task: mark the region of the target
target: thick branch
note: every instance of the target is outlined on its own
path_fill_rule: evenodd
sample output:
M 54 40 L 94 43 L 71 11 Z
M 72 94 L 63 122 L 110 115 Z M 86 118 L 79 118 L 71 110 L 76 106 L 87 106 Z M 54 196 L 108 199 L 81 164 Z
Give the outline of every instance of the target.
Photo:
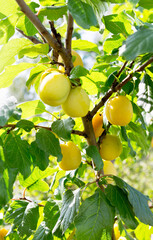
M 44 26 L 39 19 L 31 10 L 24 1 L 25 0 L 16 0 L 17 4 L 20 6 L 21 10 L 29 19 L 37 29 L 42 36 L 44 37 L 48 44 L 60 54 L 63 60 L 66 67 L 66 69 L 71 69 L 73 66 L 71 59 L 71 55 L 67 53 L 67 51 L 64 47 L 63 45 L 59 44 L 57 40 L 52 37 L 51 35 Z

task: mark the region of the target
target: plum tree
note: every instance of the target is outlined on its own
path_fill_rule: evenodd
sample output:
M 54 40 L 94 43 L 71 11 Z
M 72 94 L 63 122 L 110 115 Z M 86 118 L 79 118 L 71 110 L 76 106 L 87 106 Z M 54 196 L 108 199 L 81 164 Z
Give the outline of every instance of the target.
M 94 0 L 36 0 L 6 0 L 0 2 L 0 86 L 2 93 L 0 93 L 0 224 L 9 228 L 6 239 L 47 240 L 71 239 L 75 240 L 104 239 L 150 239 L 153 231 L 153 224 L 152 181 L 152 149 L 150 145 L 153 134 L 153 96 L 153 83 L 152 79 L 153 71 L 153 28 L 152 3 L 144 0 Z M 11 86 L 11 97 L 4 101 L 3 94 L 3 88 Z M 19 82 L 22 82 L 25 94 L 20 102 L 19 94 L 21 94 Z M 81 52 L 82 59 L 73 49 Z M 118 229 L 114 223 L 120 224 Z M 147 175 L 146 164 L 149 170 Z M 141 178 L 143 172 L 143 179 L 144 185 Z

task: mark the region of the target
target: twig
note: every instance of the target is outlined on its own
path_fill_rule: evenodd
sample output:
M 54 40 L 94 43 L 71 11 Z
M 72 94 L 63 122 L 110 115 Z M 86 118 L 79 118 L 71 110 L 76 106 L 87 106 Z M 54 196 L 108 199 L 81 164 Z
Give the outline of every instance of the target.
M 67 31 L 66 42 L 66 48 L 71 55 L 71 43 L 72 39 L 73 27 L 73 18 L 71 14 L 69 12 L 68 19 Z
M 7 133 L 8 133 L 12 130 L 16 128 L 16 124 L 7 124 L 3 126 L 0 126 L 0 129 L 5 128 L 10 128 Z M 77 130 L 72 130 L 72 132 L 70 133 L 85 137 L 86 139 L 87 137 L 87 136 L 85 132 Z M 34 128 L 37 129 L 42 128 L 47 130 L 52 131 L 51 127 L 47 127 L 38 125 L 34 125 Z
M 67 53 L 67 50 L 55 39 L 51 35 L 44 26 L 36 15 L 35 15 L 24 1 L 25 0 L 16 0 L 17 3 L 21 9 L 21 10 L 29 19 L 37 29 L 39 32 L 53 49 L 57 49 L 56 50 L 61 56 L 63 60 L 66 67 L 66 69 L 72 69 L 73 67 L 72 61 L 71 59 L 71 55 Z
M 148 61 L 143 64 L 138 68 L 134 71 L 136 72 L 140 72 L 144 70 L 146 66 L 147 66 L 153 62 L 153 55 Z
M 16 29 L 17 31 L 25 37 L 35 44 L 44 44 L 42 42 L 35 37 L 33 36 L 28 36 L 21 30 L 17 28 Z
M 10 200 L 14 201 L 23 201 L 34 202 L 32 200 L 25 198 L 21 197 L 23 198 L 13 199 Z M 40 207 L 44 207 L 46 206 L 38 203 L 37 205 Z

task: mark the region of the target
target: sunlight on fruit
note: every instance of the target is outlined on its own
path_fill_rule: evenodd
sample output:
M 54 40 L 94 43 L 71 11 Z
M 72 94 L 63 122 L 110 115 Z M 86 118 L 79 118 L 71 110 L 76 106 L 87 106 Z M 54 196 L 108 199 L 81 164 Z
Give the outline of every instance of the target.
M 61 169 L 66 171 L 73 170 L 79 167 L 79 166 L 81 162 L 81 153 L 79 149 L 73 142 L 69 141 L 69 142 L 66 143 L 68 144 L 60 144 L 61 150 L 63 156 L 62 160 L 59 164 L 59 166 Z
M 124 126 L 128 124 L 131 120 L 133 115 L 133 110 L 132 105 L 129 99 L 125 96 L 115 96 L 117 97 L 110 98 L 107 102 L 105 108 L 105 113 L 108 120 L 111 124 L 115 125 Z
M 90 100 L 88 95 L 85 90 L 80 87 L 76 87 L 73 89 L 71 89 L 70 93 L 66 100 L 62 105 L 62 108 L 67 115 L 71 117 L 83 117 L 88 113 L 90 105 Z
M 72 50 L 71 49 L 72 59 L 73 62 L 73 55 L 75 58 L 73 64 L 74 68 L 75 67 L 79 65 L 83 67 L 84 65 L 82 60 L 80 56 L 76 51 Z M 63 66 L 59 66 L 59 70 L 63 72 L 65 72 L 65 70 Z M 59 62 L 63 62 L 61 57 L 60 55 L 58 60 Z
M 127 238 L 123 237 L 119 237 L 118 240 L 127 240 Z
M 103 124 L 103 117 L 102 113 L 98 112 L 97 112 L 93 118 L 92 121 L 92 123 L 95 135 L 96 138 L 100 137 L 104 130 L 104 128 L 102 128 Z
M 114 232 L 115 240 L 118 240 L 119 236 L 120 238 L 120 233 L 119 229 L 118 224 L 116 221 L 114 224 L 113 230 L 114 228 Z
M 71 86 L 69 78 L 63 74 L 56 71 L 54 71 L 46 75 L 44 74 L 41 79 L 38 92 L 40 97 L 43 102 L 51 106 L 57 106 L 63 103 L 64 103 L 67 98 L 70 91 Z
M 4 240 L 4 238 L 7 234 L 8 232 L 9 231 L 4 228 L 3 228 L 1 229 L 0 230 L 0 240 Z
M 102 141 L 100 145 L 100 154 L 102 158 L 102 159 L 107 160 L 112 160 L 116 158 L 121 154 L 122 150 L 122 145 L 120 140 L 118 136 L 114 135 L 111 135 L 107 134 L 102 140 Z
M 111 161 L 103 160 L 104 166 L 103 167 L 104 175 L 110 175 L 108 174 L 113 175 L 117 175 L 117 173 L 113 163 Z M 114 181 L 110 178 L 107 178 L 107 181 L 109 184 L 113 182 Z

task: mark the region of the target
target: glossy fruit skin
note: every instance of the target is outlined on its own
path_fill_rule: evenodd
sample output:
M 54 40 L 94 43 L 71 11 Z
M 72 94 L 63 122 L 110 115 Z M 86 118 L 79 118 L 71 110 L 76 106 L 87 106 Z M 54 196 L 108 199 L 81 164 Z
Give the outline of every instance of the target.
M 103 160 L 104 166 L 103 167 L 104 175 L 110 175 L 108 174 L 113 175 L 117 175 L 117 173 L 113 163 L 111 161 Z M 113 179 L 109 177 L 107 177 L 107 183 L 109 184 L 113 183 Z
M 83 65 L 84 67 L 83 62 L 80 56 L 76 51 L 72 50 L 71 53 L 73 58 L 74 55 L 76 57 L 73 63 L 74 68 L 75 67 L 79 65 L 83 67 Z
M 116 96 L 112 98 L 109 99 L 106 104 L 105 109 L 105 113 L 108 120 L 112 125 L 116 125 L 123 126 L 127 125 L 131 121 L 133 114 L 133 109 L 132 105 L 130 101 L 126 96 L 123 96 L 119 95 L 121 96 Z
M 104 128 L 102 128 L 103 124 L 103 114 L 99 112 L 97 112 L 94 116 L 92 120 L 92 123 L 95 135 L 96 138 L 100 137 L 104 130 Z
M 120 236 L 120 232 L 118 227 L 118 223 L 115 222 L 113 227 L 114 231 L 115 240 L 118 240 Z
M 70 141 L 68 142 L 66 143 L 68 144 L 60 144 L 61 150 L 63 156 L 62 160 L 59 164 L 59 167 L 63 170 L 68 171 L 73 170 L 78 168 L 81 162 L 81 153 L 78 147 L 71 141 Z
M 114 135 L 107 134 L 102 140 L 101 144 L 100 145 L 100 154 L 102 158 L 102 159 L 110 161 L 116 158 L 121 154 L 122 150 L 122 145 L 120 140 L 118 136 Z
M 63 103 L 64 103 L 68 96 L 71 88 L 71 86 L 69 78 L 65 75 L 57 71 L 52 71 L 52 72 L 46 75 L 44 73 L 41 79 L 38 91 L 38 93 L 42 101 L 47 104 L 51 106 L 57 106 L 62 104 Z
M 121 237 L 118 238 L 118 240 L 127 240 L 127 238 L 121 236 Z
M 4 228 L 3 228 L 1 229 L 0 230 L 0 240 L 4 240 L 4 238 L 7 234 L 8 232 L 9 231 Z
M 85 91 L 85 90 L 80 87 L 76 87 L 72 89 L 71 89 L 70 93 L 66 100 L 62 105 L 62 108 L 67 115 L 71 117 L 83 117 L 88 113 L 90 105 L 90 100 L 88 95 Z
M 77 52 L 72 49 L 71 51 L 72 57 L 75 56 L 76 57 L 73 63 L 74 68 L 75 67 L 79 65 L 83 67 L 84 65 L 82 60 L 80 56 Z M 59 70 L 63 72 L 65 72 L 65 70 L 63 66 L 59 66 Z M 60 55 L 58 61 L 61 62 L 63 62 L 61 57 Z

